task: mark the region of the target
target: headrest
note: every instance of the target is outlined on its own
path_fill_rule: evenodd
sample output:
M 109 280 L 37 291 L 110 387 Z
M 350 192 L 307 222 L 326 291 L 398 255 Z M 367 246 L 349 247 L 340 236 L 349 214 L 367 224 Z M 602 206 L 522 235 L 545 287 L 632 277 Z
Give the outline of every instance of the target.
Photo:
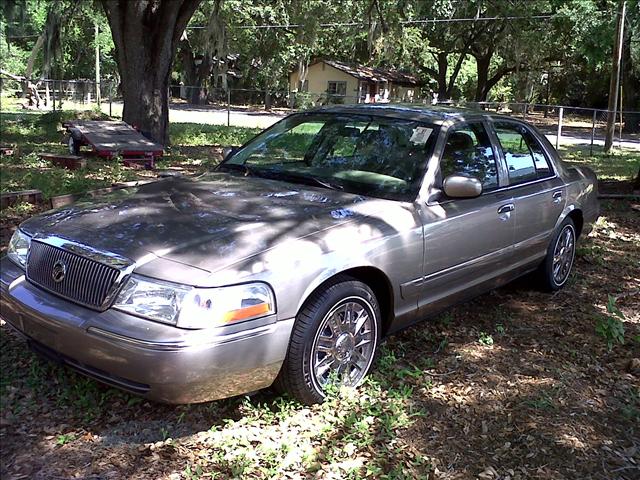
M 354 127 L 340 126 L 337 132 L 338 136 L 349 137 L 356 137 L 360 135 L 360 131 L 359 129 Z
M 474 148 L 474 142 L 472 138 L 469 134 L 462 132 L 453 132 L 448 138 L 447 143 L 445 147 L 448 150 L 458 151 L 470 149 Z

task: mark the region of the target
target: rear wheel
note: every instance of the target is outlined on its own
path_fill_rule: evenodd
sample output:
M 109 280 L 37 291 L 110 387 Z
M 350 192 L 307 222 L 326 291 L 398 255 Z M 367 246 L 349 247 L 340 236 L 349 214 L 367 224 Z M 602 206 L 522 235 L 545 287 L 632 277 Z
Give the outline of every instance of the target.
M 548 291 L 557 291 L 565 285 L 569 278 L 574 261 L 576 244 L 576 232 L 574 223 L 571 218 L 567 218 L 562 223 L 553 236 L 547 251 L 547 254 L 544 261 L 539 268 L 539 274 L 541 286 Z
M 380 334 L 380 310 L 377 300 L 369 287 L 363 283 L 347 277 L 342 277 L 325 289 L 314 293 L 297 316 L 286 358 L 275 385 L 278 390 L 288 393 L 304 404 L 320 403 L 324 400 L 327 388 L 334 385 L 357 386 L 368 372 L 374 359 Z

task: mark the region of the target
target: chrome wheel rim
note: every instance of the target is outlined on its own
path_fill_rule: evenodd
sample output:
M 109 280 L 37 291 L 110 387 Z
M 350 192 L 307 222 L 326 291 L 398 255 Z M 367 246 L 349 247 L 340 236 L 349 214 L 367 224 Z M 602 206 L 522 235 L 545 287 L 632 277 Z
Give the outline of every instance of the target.
M 564 284 L 568 278 L 574 258 L 575 248 L 575 236 L 574 229 L 568 224 L 561 232 L 556 242 L 553 258 L 552 270 L 553 279 L 557 286 Z
M 340 301 L 330 309 L 323 319 L 316 333 L 311 351 L 311 365 L 312 379 L 315 387 L 321 393 L 330 384 L 350 386 L 356 386 L 361 382 L 369 368 L 374 356 L 377 339 L 377 324 L 372 306 L 362 297 L 350 297 Z

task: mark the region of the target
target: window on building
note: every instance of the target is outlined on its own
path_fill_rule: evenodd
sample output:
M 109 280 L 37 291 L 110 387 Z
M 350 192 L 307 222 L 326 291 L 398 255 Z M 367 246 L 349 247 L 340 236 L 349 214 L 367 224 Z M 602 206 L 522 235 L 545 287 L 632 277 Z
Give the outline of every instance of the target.
M 329 81 L 328 84 L 327 92 L 329 95 L 342 96 L 346 96 L 346 90 L 347 82 L 343 81 Z

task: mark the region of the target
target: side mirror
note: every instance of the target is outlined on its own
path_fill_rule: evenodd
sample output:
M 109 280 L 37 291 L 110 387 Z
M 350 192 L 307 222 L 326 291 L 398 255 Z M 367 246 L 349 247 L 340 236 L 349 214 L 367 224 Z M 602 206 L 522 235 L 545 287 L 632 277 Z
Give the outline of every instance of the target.
M 225 146 L 227 147 L 223 147 L 222 152 L 222 158 L 223 162 L 225 160 L 234 154 L 239 150 L 239 147 Z
M 451 198 L 472 198 L 480 196 L 482 193 L 482 183 L 477 178 L 454 174 L 446 177 L 443 183 L 443 190 L 446 195 Z

